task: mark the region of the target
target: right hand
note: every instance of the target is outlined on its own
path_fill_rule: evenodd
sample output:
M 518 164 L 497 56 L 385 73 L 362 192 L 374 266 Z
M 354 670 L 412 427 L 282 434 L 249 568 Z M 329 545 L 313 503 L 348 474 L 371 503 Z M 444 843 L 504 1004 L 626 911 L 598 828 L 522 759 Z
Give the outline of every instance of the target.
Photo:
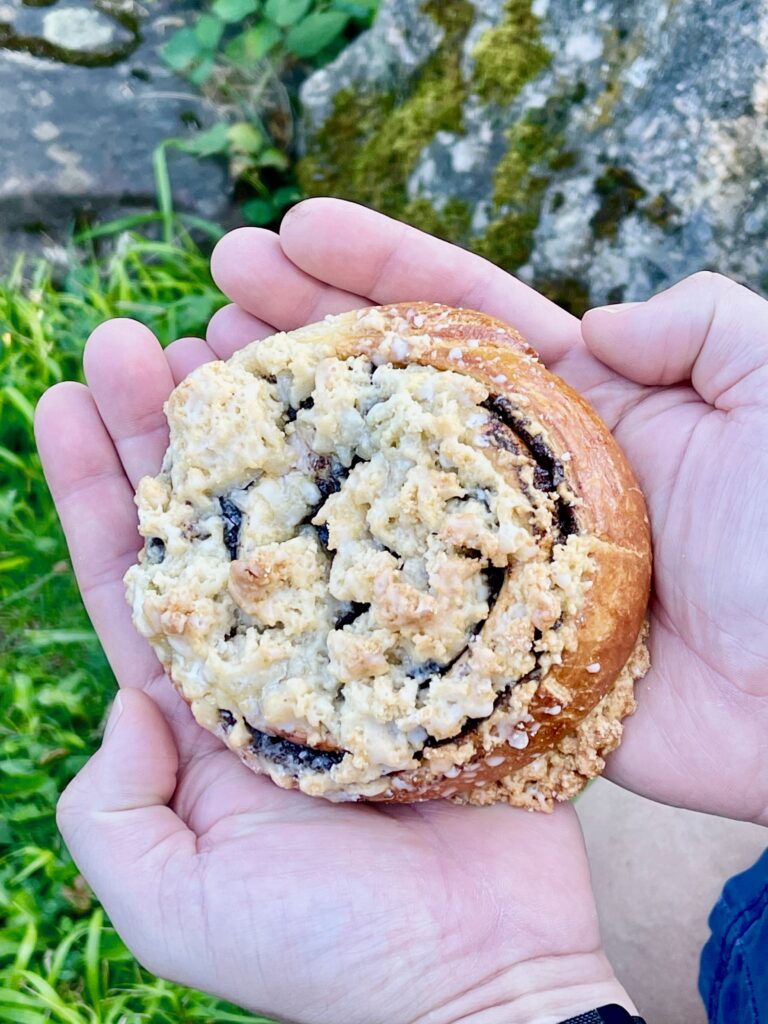
M 587 393 L 607 418 L 633 464 L 647 497 L 653 530 L 655 561 L 651 643 L 652 671 L 638 686 L 639 708 L 610 764 L 610 778 L 660 801 L 768 825 L 768 301 L 723 276 L 701 272 L 644 303 L 593 310 L 585 315 L 582 328 L 588 350 L 614 372 L 614 377 Z
M 321 199 L 302 203 L 285 217 L 278 245 L 270 232 L 246 228 L 224 237 L 214 255 L 213 269 L 218 283 L 234 302 L 214 317 L 209 336 L 220 345 L 257 337 L 265 320 L 287 329 L 354 306 L 421 299 L 469 307 L 497 316 L 521 330 L 549 368 L 562 376 L 597 408 L 630 458 L 647 498 L 654 537 L 655 566 L 651 640 L 652 670 L 638 686 L 639 710 L 626 727 L 624 742 L 609 762 L 609 776 L 629 788 L 663 802 L 768 824 L 768 311 L 768 303 L 750 291 L 718 275 L 699 273 L 643 304 L 589 312 L 582 322 L 543 301 L 505 272 L 478 257 L 366 209 L 337 200 Z

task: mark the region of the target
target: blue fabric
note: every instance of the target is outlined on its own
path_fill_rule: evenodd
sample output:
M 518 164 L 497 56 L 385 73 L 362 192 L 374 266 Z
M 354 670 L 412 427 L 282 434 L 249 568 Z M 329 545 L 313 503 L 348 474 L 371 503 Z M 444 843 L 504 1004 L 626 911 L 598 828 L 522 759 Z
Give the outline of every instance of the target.
M 711 936 L 702 953 L 699 987 L 711 1024 L 768 1024 L 768 849 L 752 868 L 728 881 L 721 897 L 710 915 Z

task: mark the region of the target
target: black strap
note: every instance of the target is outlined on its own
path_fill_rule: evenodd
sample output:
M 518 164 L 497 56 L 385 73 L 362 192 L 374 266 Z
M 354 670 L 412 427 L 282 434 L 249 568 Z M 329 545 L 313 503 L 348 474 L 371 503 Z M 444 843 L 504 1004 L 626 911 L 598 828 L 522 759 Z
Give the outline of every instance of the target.
M 615 1004 L 610 1004 L 584 1013 L 560 1023 L 563 1024 L 645 1024 L 642 1018 L 630 1015 L 627 1010 Z

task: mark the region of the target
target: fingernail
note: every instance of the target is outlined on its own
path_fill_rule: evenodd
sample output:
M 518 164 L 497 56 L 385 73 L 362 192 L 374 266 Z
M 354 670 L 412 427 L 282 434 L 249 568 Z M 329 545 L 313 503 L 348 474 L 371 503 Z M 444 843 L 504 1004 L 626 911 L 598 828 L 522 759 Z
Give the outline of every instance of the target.
M 109 738 L 115 727 L 123 711 L 123 704 L 119 692 L 115 697 L 112 704 L 103 737 L 105 741 Z
M 622 312 L 645 304 L 642 302 L 628 302 L 626 303 L 614 304 L 597 307 L 592 311 L 606 312 L 613 314 Z

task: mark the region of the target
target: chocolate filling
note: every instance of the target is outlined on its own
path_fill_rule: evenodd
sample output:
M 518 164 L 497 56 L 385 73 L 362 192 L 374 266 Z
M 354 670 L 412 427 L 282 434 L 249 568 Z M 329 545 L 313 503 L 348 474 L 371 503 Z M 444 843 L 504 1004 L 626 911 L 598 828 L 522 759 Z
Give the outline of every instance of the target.
M 344 602 L 341 613 L 335 622 L 334 629 L 341 629 L 355 621 L 359 617 L 367 612 L 371 606 L 367 603 L 353 602 L 348 603 Z
M 262 732 L 245 722 L 252 737 L 250 748 L 253 752 L 268 758 L 274 763 L 284 766 L 295 776 L 305 771 L 328 771 L 342 761 L 345 751 L 322 751 Z M 219 709 L 219 719 L 227 732 L 235 726 L 236 717 L 227 709 Z
M 323 503 L 331 494 L 339 491 L 348 473 L 340 462 L 334 458 L 322 455 L 312 454 L 312 467 L 315 478 L 315 484 L 320 492 Z
M 158 564 L 163 562 L 165 555 L 165 544 L 162 539 L 155 537 L 151 537 L 146 540 L 145 549 L 148 562 L 152 564 Z
M 492 395 L 481 404 L 492 414 L 491 433 L 501 446 L 512 451 L 507 430 L 513 432 L 527 448 L 536 464 L 534 471 L 534 483 L 537 488 L 548 493 L 552 493 L 557 511 L 559 535 L 558 542 L 563 543 L 570 534 L 578 533 L 578 524 L 574 508 L 562 499 L 556 489 L 565 481 L 565 473 L 562 464 L 541 437 L 529 431 L 527 422 L 519 417 L 518 412 L 509 400 L 503 396 Z M 500 429 L 494 424 L 494 419 L 506 429 Z
M 314 398 L 311 396 L 301 402 L 298 407 L 295 407 L 290 405 L 286 406 L 285 414 L 287 422 L 292 422 L 296 420 L 299 410 L 311 408 L 314 403 Z
M 429 660 L 418 664 L 413 665 L 406 669 L 406 675 L 410 678 L 419 680 L 419 686 L 427 686 L 430 680 L 434 675 L 444 674 L 454 661 L 443 665 L 434 660 Z M 465 648 L 460 652 L 459 656 L 464 652 Z
M 503 585 L 506 574 L 506 569 L 502 567 L 488 566 L 482 571 L 485 577 L 489 592 L 487 600 L 489 607 L 488 615 L 492 611 Z
M 219 497 L 220 512 L 223 522 L 223 539 L 232 560 L 237 558 L 240 531 L 242 523 L 243 513 L 228 497 Z
M 328 551 L 329 537 L 329 530 L 327 525 L 323 524 L 316 527 L 317 537 L 319 543 L 324 550 Z
M 253 752 L 267 758 L 275 764 L 283 766 L 295 776 L 306 771 L 321 772 L 329 771 L 343 760 L 345 751 L 322 751 L 259 731 L 246 722 L 248 728 L 252 735 L 250 747 Z
M 338 459 L 311 452 L 310 457 L 310 462 L 314 476 L 314 481 L 321 495 L 321 500 L 307 513 L 301 524 L 310 524 L 330 495 L 339 491 L 352 469 L 363 460 L 358 457 L 353 458 L 350 467 L 345 467 Z M 318 538 L 323 547 L 327 548 L 328 538 L 328 528 L 324 525 L 316 528 L 318 532 Z

